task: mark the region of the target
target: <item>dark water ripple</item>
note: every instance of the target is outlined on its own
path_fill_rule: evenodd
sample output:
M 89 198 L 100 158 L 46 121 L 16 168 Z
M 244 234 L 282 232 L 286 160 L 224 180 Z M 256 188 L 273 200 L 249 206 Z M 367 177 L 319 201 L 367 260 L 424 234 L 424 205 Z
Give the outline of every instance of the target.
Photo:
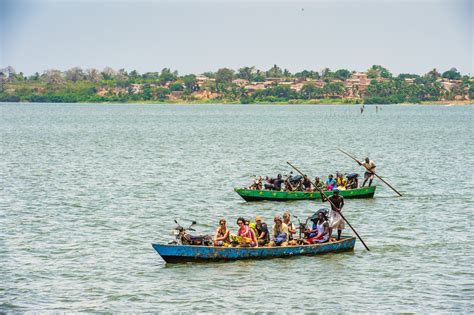
M 377 115 L 371 106 L 361 115 L 355 106 L 232 106 L 14 105 L 0 105 L 0 311 L 95 311 L 230 312 L 306 311 L 331 312 L 470 312 L 474 307 L 474 287 L 472 225 L 474 213 L 474 152 L 472 148 L 474 108 L 470 106 L 385 106 Z M 198 231 L 212 233 L 220 217 L 226 217 L 234 230 L 236 217 L 262 215 L 269 223 L 274 214 L 288 210 L 298 215 L 306 215 L 321 207 L 320 203 L 301 201 L 286 203 L 245 203 L 231 189 L 248 183 L 252 175 L 271 175 L 288 172 L 285 162 L 291 161 L 312 175 L 325 175 L 329 172 L 355 170 L 357 165 L 336 151 L 336 147 L 343 147 L 361 156 L 368 154 L 377 162 L 381 174 L 405 195 L 398 199 L 387 187 L 379 186 L 374 200 L 348 200 L 345 213 L 373 251 L 366 253 L 358 241 L 355 252 L 315 257 L 222 263 L 166 265 L 152 249 L 150 243 L 170 240 L 173 219 L 198 221 Z

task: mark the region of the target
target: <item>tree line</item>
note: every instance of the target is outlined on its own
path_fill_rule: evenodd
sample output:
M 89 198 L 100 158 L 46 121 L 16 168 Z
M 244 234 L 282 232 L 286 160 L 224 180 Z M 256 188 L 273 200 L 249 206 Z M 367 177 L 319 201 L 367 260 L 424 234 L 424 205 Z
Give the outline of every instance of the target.
M 199 76 L 192 74 L 181 75 L 167 67 L 157 72 L 147 72 L 140 74 L 136 69 L 129 72 L 124 69 L 114 70 L 110 66 L 101 70 L 76 67 L 63 71 L 53 69 L 27 76 L 11 67 L 0 70 L 0 102 L 135 102 L 146 101 L 167 102 L 174 96 L 173 101 L 179 100 L 183 102 L 200 101 L 195 96 L 200 92 L 208 92 L 212 97 L 205 97 L 203 101 L 224 102 L 257 103 L 262 102 L 309 102 L 313 100 L 337 100 L 350 103 L 417 103 L 425 101 L 452 100 L 457 98 L 468 99 L 474 98 L 474 88 L 473 79 L 467 75 L 462 75 L 455 67 L 440 73 L 434 69 L 423 75 L 403 73 L 395 76 L 383 66 L 375 65 L 365 71 L 370 84 L 363 90 L 345 85 L 355 72 L 344 69 L 333 70 L 326 68 L 320 71 L 306 70 L 294 73 L 275 65 L 265 72 L 254 67 L 242 67 L 237 70 L 222 68 L 214 72 L 206 72 Z M 244 85 L 257 85 L 264 82 L 268 84 L 263 88 L 250 91 Z M 299 82 L 304 85 L 299 89 L 292 89 L 290 85 L 278 81 L 289 83 Z M 448 89 L 443 85 L 443 81 L 453 82 L 452 86 Z M 244 84 L 235 83 L 236 79 L 246 80 Z M 275 80 L 270 85 L 268 80 Z M 313 83 L 319 81 L 319 86 Z

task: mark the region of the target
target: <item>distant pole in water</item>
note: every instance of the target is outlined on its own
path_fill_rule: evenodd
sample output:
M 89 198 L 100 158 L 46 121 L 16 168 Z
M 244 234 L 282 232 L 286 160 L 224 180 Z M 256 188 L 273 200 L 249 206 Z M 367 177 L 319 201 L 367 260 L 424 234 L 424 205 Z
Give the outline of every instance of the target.
M 376 108 L 376 113 L 378 113 L 378 108 L 379 110 L 378 105 L 376 105 L 375 110 Z

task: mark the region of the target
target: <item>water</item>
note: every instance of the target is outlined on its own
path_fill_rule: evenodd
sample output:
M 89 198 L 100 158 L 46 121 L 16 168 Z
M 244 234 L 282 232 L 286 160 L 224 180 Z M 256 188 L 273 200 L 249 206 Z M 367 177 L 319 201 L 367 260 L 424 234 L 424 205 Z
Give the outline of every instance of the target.
M 394 312 L 470 312 L 474 306 L 474 285 L 472 228 L 474 204 L 474 170 L 473 134 L 474 106 L 386 106 L 378 113 L 371 106 L 361 115 L 358 106 L 290 106 L 50 105 L 2 104 L 0 108 L 0 311 L 90 311 L 233 312 L 243 311 Z M 401 198 L 380 184 L 373 200 L 347 200 L 344 213 L 372 250 L 368 253 L 358 241 L 354 252 L 310 257 L 222 263 L 166 265 L 152 248 L 151 242 L 169 242 L 174 217 L 184 223 L 194 219 L 200 232 L 212 233 L 221 217 L 226 217 L 232 232 L 237 230 L 235 222 L 238 216 L 253 217 L 259 213 L 269 224 L 273 215 L 288 210 L 297 215 L 309 215 L 322 205 L 318 202 L 302 201 L 286 203 L 245 203 L 231 188 L 249 184 L 251 175 L 274 175 L 291 171 L 284 162 L 289 161 L 312 176 L 342 171 L 362 171 L 355 163 L 337 151 L 339 146 L 362 158 L 368 154 L 377 164 L 379 173 L 405 196 Z

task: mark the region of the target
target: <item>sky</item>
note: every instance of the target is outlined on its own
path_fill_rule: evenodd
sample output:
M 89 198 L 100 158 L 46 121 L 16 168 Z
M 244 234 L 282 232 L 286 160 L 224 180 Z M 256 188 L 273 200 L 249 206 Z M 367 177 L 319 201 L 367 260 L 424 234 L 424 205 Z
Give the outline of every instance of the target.
M 193 0 L 108 0 L 102 1 L 82 0 L 0 0 L 0 67 L 13 66 L 17 71 L 31 74 L 49 69 L 65 70 L 75 66 L 102 69 L 107 66 L 117 69 L 136 70 L 140 73 L 158 71 L 166 67 L 183 74 L 213 71 L 223 67 L 235 69 L 245 66 L 254 66 L 265 71 L 276 64 L 293 72 L 301 71 L 305 69 L 319 71 L 324 68 L 364 71 L 376 63 L 384 66 L 394 73 L 425 73 L 436 67 L 441 72 L 456 67 L 461 73 L 474 75 L 473 0 L 308 0 L 304 1 L 272 0 Z

